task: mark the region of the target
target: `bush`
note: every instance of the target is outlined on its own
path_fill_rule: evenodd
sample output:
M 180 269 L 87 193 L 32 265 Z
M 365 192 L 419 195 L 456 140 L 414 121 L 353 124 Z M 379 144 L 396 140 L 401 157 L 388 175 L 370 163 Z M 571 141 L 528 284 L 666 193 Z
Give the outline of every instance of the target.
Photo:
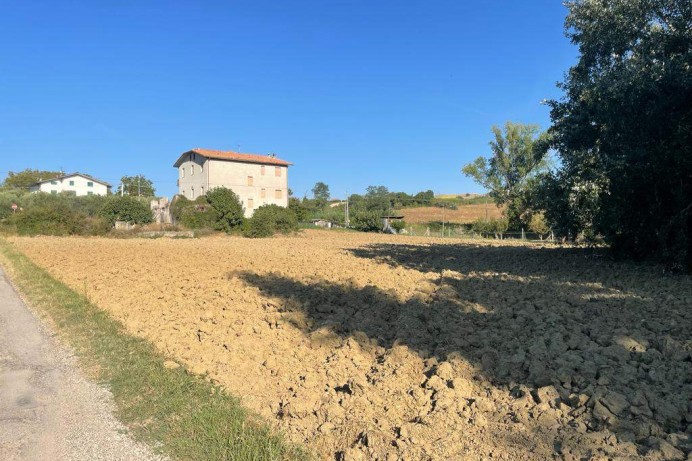
M 406 224 L 404 220 L 399 220 L 397 221 L 392 221 L 390 225 L 395 230 L 399 233 L 404 229 L 406 228 Z
M 537 213 L 532 215 L 529 224 L 529 229 L 533 232 L 540 234 L 544 234 L 548 232 L 550 228 L 543 213 Z
M 232 190 L 222 187 L 210 190 L 206 195 L 206 199 L 213 209 L 214 217 L 214 225 L 215 229 L 227 232 L 227 233 L 242 225 L 244 220 L 244 210 L 239 198 Z
M 124 221 L 133 224 L 147 224 L 153 222 L 153 215 L 148 204 L 131 196 L 110 196 L 106 202 L 100 213 L 101 217 L 108 221 L 111 226 L 117 221 Z
M 174 199 L 171 205 L 171 214 L 175 222 L 189 229 L 214 229 L 216 221 L 216 213 L 209 204 L 205 196 L 199 196 L 196 200 L 192 201 L 178 194 Z
M 271 236 L 278 232 L 284 234 L 296 231 L 298 228 L 298 221 L 296 215 L 292 210 L 275 205 L 265 205 L 258 208 L 254 213 L 252 218 L 247 221 L 243 229 L 243 235 L 250 238 L 259 238 Z
M 15 224 L 18 234 L 23 235 L 53 235 L 57 236 L 72 235 L 78 235 L 84 233 L 88 227 L 87 217 L 85 214 L 76 212 L 65 206 L 50 207 L 42 206 L 32 208 L 14 215 L 10 220 Z
M 354 229 L 365 232 L 380 232 L 382 229 L 382 220 L 380 214 L 381 213 L 368 211 L 360 211 L 353 214 L 350 220 L 350 224 Z
M 509 223 L 507 218 L 500 218 L 498 219 L 479 219 L 475 221 L 472 225 L 473 231 L 484 234 L 490 234 L 501 235 L 508 230 Z

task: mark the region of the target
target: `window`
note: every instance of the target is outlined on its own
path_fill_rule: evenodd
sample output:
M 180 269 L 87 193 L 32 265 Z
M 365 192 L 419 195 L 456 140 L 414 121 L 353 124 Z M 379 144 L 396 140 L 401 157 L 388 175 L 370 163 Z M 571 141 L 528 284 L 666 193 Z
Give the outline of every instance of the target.
M 191 161 L 195 161 L 195 153 L 191 153 L 190 158 Z
M 249 198 L 247 202 L 248 209 L 253 209 L 254 207 L 254 199 L 250 198 Z
M 191 199 L 194 199 L 195 198 L 195 194 L 194 187 L 192 187 L 191 190 Z
M 51 183 L 51 185 L 57 185 L 57 181 L 52 180 Z
M 94 183 L 93 185 L 93 182 L 89 181 L 91 182 L 87 182 L 87 186 L 89 187 L 93 187 Z
M 73 180 L 71 180 L 70 182 L 69 180 L 69 185 L 72 186 L 76 185 L 75 184 Z
M 265 165 L 262 165 L 261 168 L 261 175 L 264 176 L 265 174 Z
M 51 190 L 51 194 L 57 194 L 57 190 Z
M 190 168 L 190 174 L 191 176 L 194 175 L 194 165 L 191 165 Z
M 247 185 L 249 186 L 253 186 L 254 180 L 253 176 L 248 176 L 247 179 Z
M 90 196 L 94 194 L 93 191 L 89 191 L 88 190 L 87 195 L 91 195 Z
M 181 178 L 184 178 L 185 176 L 185 169 L 184 167 L 180 169 L 181 173 Z
M 266 198 L 266 189 L 262 188 L 260 194 L 262 199 Z
M 275 167 L 275 176 L 277 177 L 281 177 L 281 167 L 277 167 L 279 166 Z
M 275 190 L 275 199 L 282 199 L 283 196 L 282 191 L 283 190 L 277 189 L 279 190 Z

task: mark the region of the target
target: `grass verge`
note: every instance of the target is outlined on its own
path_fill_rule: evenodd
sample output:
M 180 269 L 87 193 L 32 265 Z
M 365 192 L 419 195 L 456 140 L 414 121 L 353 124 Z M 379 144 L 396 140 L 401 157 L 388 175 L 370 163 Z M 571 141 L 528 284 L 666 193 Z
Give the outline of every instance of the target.
M 201 377 L 188 374 L 182 367 L 171 369 L 164 367 L 165 358 L 157 352 L 151 344 L 126 332 L 122 325 L 82 296 L 55 279 L 14 248 L 12 244 L 0 237 L 0 261 L 28 301 L 52 320 L 64 341 L 74 349 L 82 364 L 101 382 L 108 386 L 114 397 L 119 418 L 130 428 L 135 438 L 142 440 L 176 460 L 231 460 L 235 461 L 288 460 L 303 460 L 311 458 L 301 449 L 290 445 L 274 432 L 258 417 L 244 409 L 238 400 Z

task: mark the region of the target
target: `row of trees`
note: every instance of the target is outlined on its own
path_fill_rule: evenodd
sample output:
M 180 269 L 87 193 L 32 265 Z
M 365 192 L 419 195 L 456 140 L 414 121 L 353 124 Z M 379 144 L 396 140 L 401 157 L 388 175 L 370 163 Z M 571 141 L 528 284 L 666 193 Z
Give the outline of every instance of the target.
M 634 0 L 625 2 L 570 1 L 565 33 L 579 49 L 579 58 L 559 86 L 564 92 L 562 99 L 550 101 L 552 126 L 543 134 L 534 126 L 507 123 L 503 130 L 495 126 L 490 158 L 480 158 L 463 168 L 463 172 L 488 189 L 496 202 L 505 206 L 510 228 L 523 226 L 537 213 L 542 213 L 556 235 L 569 239 L 602 238 L 618 256 L 663 260 L 676 268 L 692 270 L 692 72 L 692 7 L 689 0 Z M 552 149 L 557 161 L 552 167 L 547 160 Z

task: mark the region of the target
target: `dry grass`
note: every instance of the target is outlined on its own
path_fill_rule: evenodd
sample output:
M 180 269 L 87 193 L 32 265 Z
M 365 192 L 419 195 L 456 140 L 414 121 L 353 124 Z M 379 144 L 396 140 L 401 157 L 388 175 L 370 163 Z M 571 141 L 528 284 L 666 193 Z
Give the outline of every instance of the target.
M 414 224 L 441 221 L 462 224 L 470 223 L 480 218 L 486 218 L 486 209 L 488 218 L 499 218 L 502 214 L 502 209 L 497 207 L 490 202 L 487 206 L 483 204 L 463 205 L 459 206 L 457 210 L 452 210 L 435 207 L 406 208 L 400 211 L 405 221 L 410 224 Z

